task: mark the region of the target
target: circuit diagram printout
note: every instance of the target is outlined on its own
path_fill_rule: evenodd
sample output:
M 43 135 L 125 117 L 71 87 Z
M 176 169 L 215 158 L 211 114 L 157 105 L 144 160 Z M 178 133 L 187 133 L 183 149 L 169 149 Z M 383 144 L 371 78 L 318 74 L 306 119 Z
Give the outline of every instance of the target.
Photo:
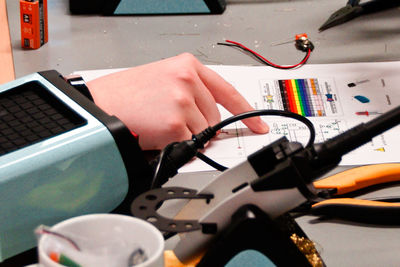
M 296 113 L 306 117 L 311 120 L 315 128 L 316 136 L 315 142 L 323 142 L 343 132 L 360 123 L 365 122 L 395 107 L 400 104 L 400 91 L 397 87 L 400 82 L 400 63 L 395 61 L 390 63 L 368 63 L 313 65 L 307 65 L 297 70 L 278 70 L 267 67 L 237 66 L 209 66 L 223 77 L 230 83 L 257 109 L 269 109 L 284 110 Z M 226 127 L 204 151 L 206 155 L 224 166 L 231 167 L 245 160 L 247 156 L 282 136 L 286 136 L 289 140 L 300 142 L 305 146 L 309 137 L 309 130 L 305 125 L 298 121 L 288 118 L 267 116 L 262 118 L 270 127 L 270 133 L 263 135 L 254 134 L 240 122 Z M 396 127 L 376 137 L 369 143 L 344 156 L 340 165 L 359 165 L 389 162 L 398 162 L 400 158 L 400 143 L 396 141 L 396 137 L 400 132 L 400 127 Z M 213 169 L 201 161 L 197 159 L 182 168 L 180 172 L 208 170 Z M 220 107 L 222 118 L 232 116 L 224 108 Z
M 381 114 L 396 107 L 400 104 L 400 62 L 377 62 L 373 63 L 357 63 L 306 65 L 294 70 L 280 70 L 264 66 L 233 66 L 215 65 L 207 66 L 219 74 L 239 91 L 255 109 L 269 109 L 284 110 L 296 113 L 306 117 L 313 123 L 316 131 L 316 143 L 325 141 L 361 123 L 377 117 Z M 203 153 L 224 166 L 231 167 L 245 160 L 247 156 L 284 135 L 291 141 L 297 141 L 305 145 L 309 138 L 309 130 L 304 124 L 293 119 L 274 116 L 266 116 L 261 118 L 268 123 L 270 130 L 268 134 L 260 135 L 254 134 L 241 122 L 237 122 L 222 129 L 221 133 L 210 142 Z M 370 142 L 344 156 L 339 165 L 361 165 L 394 162 L 400 162 L 400 142 L 397 141 L 400 134 L 400 125 L 378 136 Z M 212 170 L 212 168 L 200 160 L 196 159 L 181 168 L 179 172 L 188 172 Z M 82 71 L 77 72 L 87 81 L 122 69 Z M 232 115 L 219 105 L 222 119 L 228 118 Z

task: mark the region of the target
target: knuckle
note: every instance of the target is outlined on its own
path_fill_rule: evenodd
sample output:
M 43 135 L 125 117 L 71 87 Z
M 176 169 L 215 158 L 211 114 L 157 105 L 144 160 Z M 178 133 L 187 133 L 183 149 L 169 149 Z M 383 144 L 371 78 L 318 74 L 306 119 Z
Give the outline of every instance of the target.
M 186 123 L 184 120 L 177 118 L 178 119 L 173 119 L 166 122 L 165 125 L 165 129 L 167 133 L 171 138 L 176 139 L 182 139 L 184 135 L 186 127 Z
M 179 53 L 178 58 L 185 62 L 192 64 L 196 63 L 197 62 L 197 58 L 192 54 L 187 52 L 185 52 L 180 54 Z
M 191 85 L 195 83 L 196 75 L 193 70 L 189 69 L 182 69 L 184 70 L 180 70 L 176 75 L 176 78 L 181 82 Z
M 177 56 L 177 60 L 176 64 L 180 66 L 178 67 L 175 66 L 173 73 L 175 77 L 175 79 L 181 83 L 185 84 L 187 86 L 194 86 L 198 78 L 196 68 L 197 63 L 198 65 L 198 61 L 195 56 L 189 53 L 185 52 Z
M 184 111 L 191 107 L 193 101 L 191 97 L 187 94 L 184 92 L 177 92 L 179 93 L 175 93 L 174 97 L 174 101 L 175 105 L 177 105 L 180 109 Z

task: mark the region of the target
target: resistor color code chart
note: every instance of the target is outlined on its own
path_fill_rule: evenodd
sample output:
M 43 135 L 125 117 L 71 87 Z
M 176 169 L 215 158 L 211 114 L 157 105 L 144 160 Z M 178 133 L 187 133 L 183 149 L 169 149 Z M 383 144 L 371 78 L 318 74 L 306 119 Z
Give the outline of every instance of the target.
M 339 101 L 334 85 L 333 79 L 326 79 L 309 78 L 305 79 L 292 79 L 270 80 L 261 80 L 261 92 L 264 103 L 264 108 L 269 109 L 278 109 L 293 112 L 306 117 L 322 117 L 336 115 L 340 114 Z

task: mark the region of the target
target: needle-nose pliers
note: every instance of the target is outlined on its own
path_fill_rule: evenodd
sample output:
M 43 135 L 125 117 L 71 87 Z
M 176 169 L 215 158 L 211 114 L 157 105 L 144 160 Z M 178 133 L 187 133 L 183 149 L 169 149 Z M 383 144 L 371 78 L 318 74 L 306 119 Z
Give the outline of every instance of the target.
M 360 0 L 349 0 L 346 5 L 335 12 L 331 15 L 328 19 L 319 29 L 320 32 L 327 29 L 344 23 L 357 17 L 365 14 L 372 13 L 391 8 L 395 7 L 400 5 L 400 0 L 373 0 L 360 4 Z

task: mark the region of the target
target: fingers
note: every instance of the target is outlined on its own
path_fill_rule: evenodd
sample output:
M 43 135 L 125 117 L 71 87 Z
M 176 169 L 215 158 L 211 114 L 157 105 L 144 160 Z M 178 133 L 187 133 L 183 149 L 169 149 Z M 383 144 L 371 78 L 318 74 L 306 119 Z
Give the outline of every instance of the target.
M 167 105 L 164 110 L 162 122 L 163 126 L 162 132 L 167 136 L 177 141 L 191 139 L 192 134 L 198 134 L 212 124 L 216 124 L 219 120 L 219 113 L 215 106 L 215 111 L 216 112 L 207 112 L 207 110 L 202 110 L 199 106 L 198 102 L 201 101 L 205 105 L 211 105 L 207 103 L 208 97 L 207 98 L 200 100 L 194 96 L 201 93 L 194 87 L 199 86 L 198 82 L 194 83 L 195 79 L 191 79 L 188 86 L 187 81 L 184 86 L 179 87 L 184 90 L 171 90 L 168 95 L 164 97 L 164 101 L 168 98 L 171 104 Z M 216 104 L 210 93 L 211 100 L 214 105 Z M 199 81 L 201 80 L 197 77 Z
M 193 102 L 192 108 L 188 106 L 180 110 L 184 112 L 183 113 L 181 118 L 178 116 L 171 120 L 165 123 L 161 132 L 163 133 L 162 136 L 165 137 L 165 140 L 158 140 L 159 144 L 158 145 L 159 149 L 164 147 L 173 140 L 174 141 L 180 141 L 187 140 L 191 139 L 193 134 L 199 133 L 208 127 L 209 125 L 207 121 L 200 111 Z
M 198 62 L 196 66 L 198 73 L 200 78 L 211 93 L 217 103 L 219 103 L 225 107 L 229 111 L 233 114 L 237 114 L 242 113 L 248 111 L 254 110 L 251 106 L 237 90 L 220 76 L 215 72 Z M 269 129 L 268 125 L 258 117 L 255 117 L 243 120 L 243 121 L 253 132 L 258 133 L 267 133 Z
M 188 114 L 188 126 L 195 134 L 203 130 L 208 127 L 216 124 L 220 122 L 221 118 L 215 99 L 209 90 L 200 78 L 196 69 L 197 59 L 193 56 L 189 54 L 184 54 L 179 56 L 178 64 L 181 64 L 180 68 L 177 68 L 176 60 L 169 59 L 170 64 L 174 64 L 172 67 L 179 70 L 173 73 L 174 77 L 179 82 L 178 88 L 182 88 L 183 93 L 187 93 L 194 98 L 193 100 L 195 105 L 190 108 L 184 108 L 189 112 L 193 113 L 189 116 Z M 191 109 L 196 109 L 196 117 L 194 114 L 194 110 Z M 199 129 L 199 125 L 203 125 L 203 128 Z M 200 115 L 204 118 L 199 121 Z
M 208 125 L 202 125 L 205 126 L 202 130 L 203 130 L 209 126 L 212 126 L 216 124 L 221 121 L 221 116 L 214 98 L 208 89 L 204 84 L 196 72 L 194 79 L 195 81 L 193 88 L 194 89 L 193 93 L 195 98 L 195 103 L 198 108 L 198 110 L 204 117 Z M 197 134 L 200 131 L 196 131 Z
M 186 139 L 190 139 L 192 134 L 197 134 L 199 133 L 211 125 L 209 120 L 204 116 L 204 112 L 202 112 L 199 108 L 196 103 L 193 103 L 193 107 L 189 107 L 184 110 L 185 114 L 185 116 L 186 126 L 191 133 L 188 137 L 186 133 L 185 135 Z

